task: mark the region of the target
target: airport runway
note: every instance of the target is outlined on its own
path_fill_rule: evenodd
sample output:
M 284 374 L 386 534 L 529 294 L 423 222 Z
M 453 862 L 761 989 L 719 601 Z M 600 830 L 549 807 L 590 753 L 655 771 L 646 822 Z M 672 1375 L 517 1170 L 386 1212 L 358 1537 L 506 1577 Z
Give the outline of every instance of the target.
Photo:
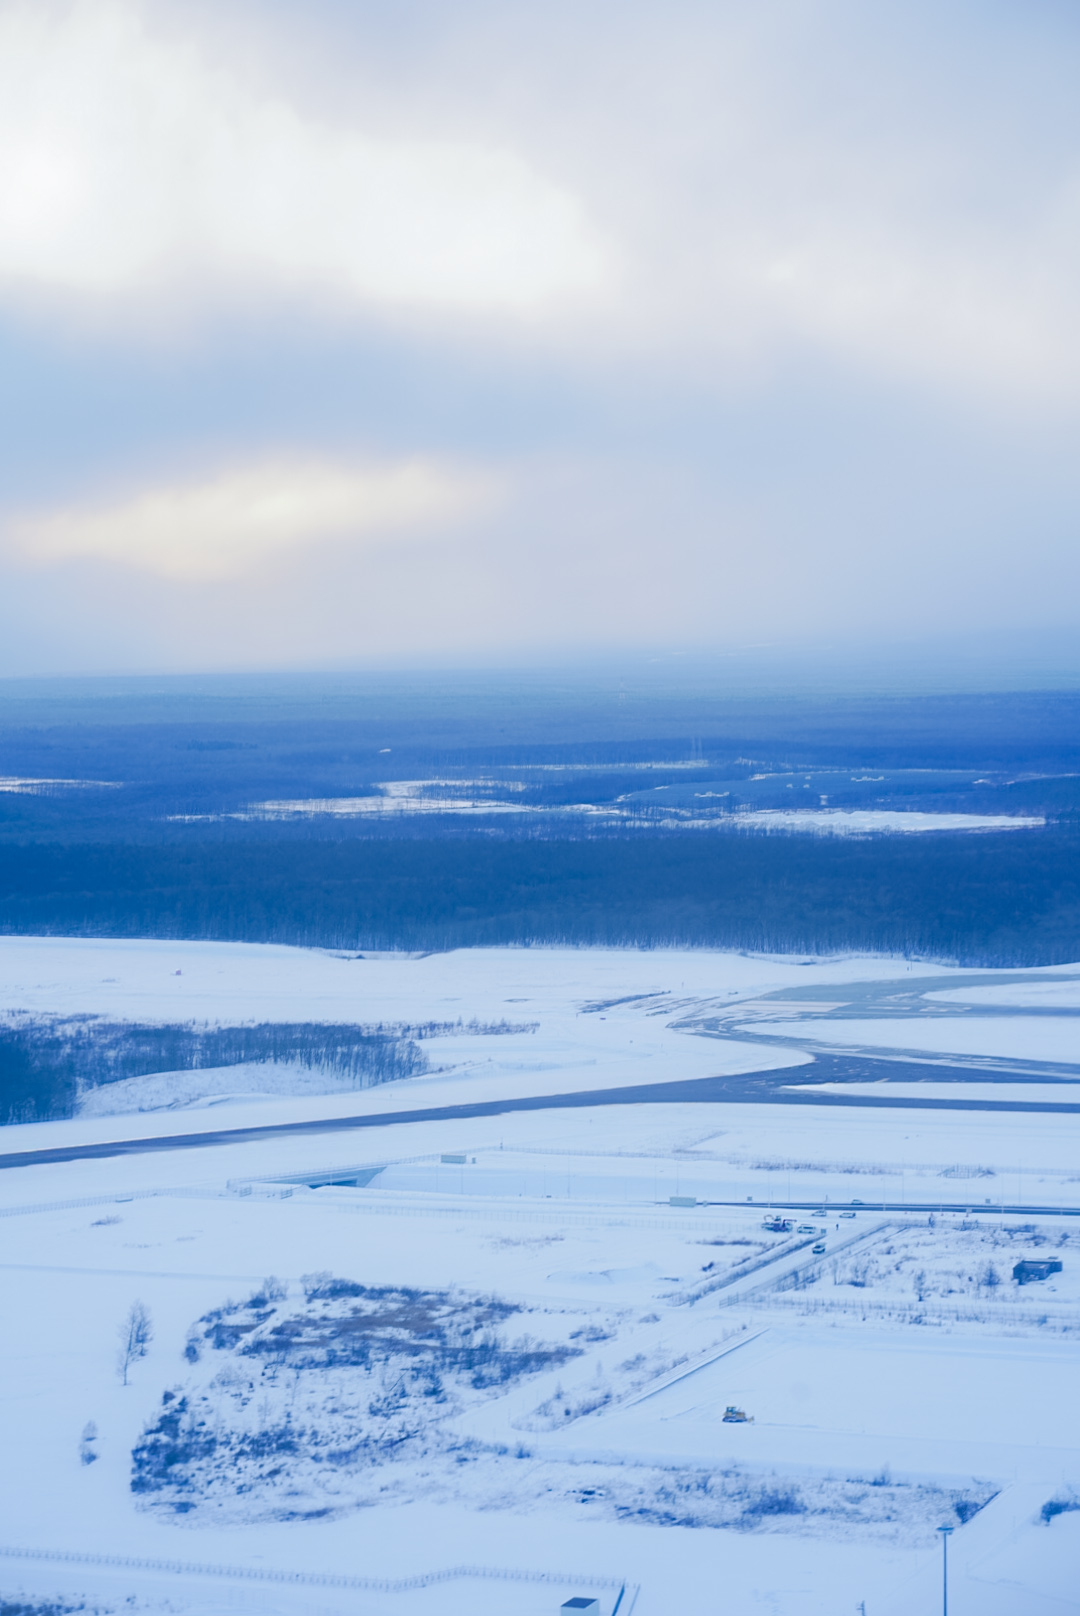
M 268 1138 L 345 1132 L 412 1123 L 480 1118 L 520 1111 L 657 1103 L 727 1103 L 819 1105 L 872 1108 L 1020 1112 L 1061 1114 L 1080 1113 L 1079 1102 L 973 1099 L 962 1096 L 964 1084 L 1047 1082 L 1047 1078 L 966 1064 L 945 1066 L 932 1058 L 921 1061 L 821 1055 L 811 1065 L 699 1079 L 489 1101 L 152 1137 L 142 1137 L 0 1154 L 0 1169 L 138 1154 L 248 1143 Z M 888 1082 L 954 1082 L 959 1089 L 956 1098 L 889 1096 Z M 813 1083 L 876 1082 L 882 1091 L 868 1097 L 790 1086 Z

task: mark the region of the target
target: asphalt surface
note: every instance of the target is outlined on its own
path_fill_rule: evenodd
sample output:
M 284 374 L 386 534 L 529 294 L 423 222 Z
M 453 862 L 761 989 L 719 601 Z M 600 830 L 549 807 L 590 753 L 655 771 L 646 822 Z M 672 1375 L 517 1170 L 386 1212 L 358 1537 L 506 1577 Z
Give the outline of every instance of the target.
M 796 1214 L 822 1212 L 826 1220 L 835 1223 L 837 1217 L 853 1209 L 859 1214 L 889 1213 L 938 1215 L 953 1214 L 964 1216 L 990 1218 L 1006 1215 L 1047 1215 L 1080 1216 L 1080 1205 L 973 1200 L 952 1202 L 945 1200 L 923 1201 L 877 1201 L 857 1203 L 815 1200 L 797 1201 L 783 1198 L 744 1200 L 702 1200 L 697 1203 L 698 1207 L 713 1206 L 732 1207 L 746 1210 L 748 1206 L 757 1211 Z M 830 1247 L 830 1256 L 838 1248 Z
M 959 1089 L 974 1082 L 1046 1083 L 1047 1079 L 1021 1076 L 973 1067 L 874 1059 L 857 1056 L 817 1056 L 812 1065 L 689 1080 L 389 1112 L 83 1144 L 0 1154 L 0 1169 L 253 1142 L 277 1137 L 315 1135 L 424 1122 L 481 1118 L 523 1111 L 638 1104 L 699 1103 L 784 1104 L 957 1111 L 989 1111 L 1063 1114 L 1080 1113 L 1080 1103 L 1067 1101 L 992 1100 L 957 1097 L 912 1097 L 887 1094 L 889 1082 L 955 1083 Z M 875 1082 L 881 1085 L 881 1094 L 859 1095 L 791 1088 L 790 1084 Z

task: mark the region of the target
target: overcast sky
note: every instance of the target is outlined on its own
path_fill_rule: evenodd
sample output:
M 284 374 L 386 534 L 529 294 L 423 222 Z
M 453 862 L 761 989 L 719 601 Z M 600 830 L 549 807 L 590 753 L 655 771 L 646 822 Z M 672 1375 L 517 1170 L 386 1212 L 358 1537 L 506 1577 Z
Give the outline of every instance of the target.
M 914 637 L 1058 635 L 1080 625 L 1080 12 L 1062 0 L 876 3 L 872 0 L 381 0 L 0 0 L 0 673 L 300 667 L 561 657 L 627 647 L 723 650 L 766 643 L 871 644 Z

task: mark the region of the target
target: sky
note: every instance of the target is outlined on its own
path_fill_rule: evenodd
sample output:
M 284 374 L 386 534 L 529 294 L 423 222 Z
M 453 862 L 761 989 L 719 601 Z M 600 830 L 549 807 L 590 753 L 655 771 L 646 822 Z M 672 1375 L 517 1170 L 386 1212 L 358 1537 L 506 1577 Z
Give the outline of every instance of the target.
M 978 639 L 988 647 L 1066 643 L 1080 623 L 1080 13 L 1058 0 L 886 4 L 849 0 L 393 0 L 0 0 L 0 675 L 480 664 L 618 654 L 630 647 L 698 654 Z

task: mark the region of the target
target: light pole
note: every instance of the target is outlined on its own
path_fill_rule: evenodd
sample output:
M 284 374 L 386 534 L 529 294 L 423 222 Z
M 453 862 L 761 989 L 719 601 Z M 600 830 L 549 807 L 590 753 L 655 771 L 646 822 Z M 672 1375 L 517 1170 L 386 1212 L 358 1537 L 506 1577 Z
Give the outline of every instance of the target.
M 948 1572 L 947 1549 L 949 1537 L 955 1528 L 946 1525 L 937 1528 L 942 1537 L 943 1559 L 943 1601 L 942 1608 L 943 1616 L 948 1616 Z

